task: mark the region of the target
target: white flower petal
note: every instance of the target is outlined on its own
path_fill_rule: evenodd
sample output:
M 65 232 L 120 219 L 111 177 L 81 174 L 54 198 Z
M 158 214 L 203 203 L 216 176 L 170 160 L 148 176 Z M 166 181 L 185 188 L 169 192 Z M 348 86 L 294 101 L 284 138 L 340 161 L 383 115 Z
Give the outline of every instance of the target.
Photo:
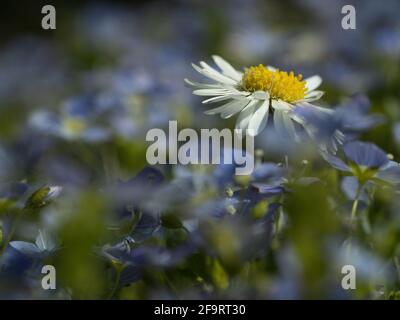
M 224 104 L 218 107 L 211 109 L 205 111 L 204 114 L 209 115 L 214 115 L 220 113 L 226 109 L 230 108 L 230 107 L 236 103 L 236 101 L 231 101 L 229 102 Z
M 314 105 L 308 102 L 304 101 L 298 103 L 296 103 L 296 106 L 300 107 L 309 108 L 313 108 L 319 111 L 327 113 L 330 113 L 335 112 L 331 109 L 325 108 L 317 106 Z
M 204 62 L 200 62 L 200 63 L 203 68 L 200 67 L 194 64 L 192 64 L 193 68 L 201 74 L 209 78 L 221 83 L 232 85 L 236 85 L 237 83 L 238 82 L 228 77 L 223 75 L 223 74 L 212 68 L 205 63 Z
M 324 92 L 323 91 L 315 90 L 306 94 L 305 98 L 301 101 L 306 101 L 310 102 L 312 101 L 319 100 L 324 94 Z
M 297 141 L 298 139 L 294 125 L 292 120 L 288 113 L 284 112 L 282 112 L 282 116 L 285 128 L 287 132 L 287 133 L 291 139 Z
M 234 101 L 230 101 L 216 108 L 211 109 L 203 112 L 205 113 L 203 114 L 212 115 L 217 114 L 230 109 L 235 106 L 238 101 L 239 100 L 232 100 Z M 249 100 L 245 98 L 242 98 L 242 100 L 249 102 Z M 244 105 L 244 102 L 243 103 Z
M 219 56 L 215 55 L 212 56 L 212 57 L 217 66 L 222 70 L 223 74 L 237 81 L 240 81 L 242 77 L 242 73 L 238 72 L 237 70 L 233 68 L 231 64 L 230 64 L 225 60 Z
M 213 103 L 227 100 L 236 99 L 240 99 L 244 97 L 241 95 L 233 95 L 229 94 L 227 95 L 223 95 L 210 98 L 202 101 L 203 104 Z
M 259 102 L 256 100 L 252 100 L 247 106 L 247 107 L 242 110 L 239 114 L 238 118 L 237 119 L 235 128 L 238 129 L 245 130 L 248 126 L 250 120 L 254 113 Z
M 272 100 L 272 106 L 275 110 L 288 111 L 292 110 L 294 106 L 284 101 L 280 100 Z
M 299 124 L 304 127 L 307 124 L 304 119 L 293 113 L 291 113 L 290 116 L 291 119 Z
M 193 93 L 194 95 L 203 96 L 217 96 L 222 95 L 229 94 L 229 91 L 225 89 L 196 89 L 198 90 L 194 90 Z
M 264 91 L 256 91 L 252 93 L 251 96 L 255 99 L 261 100 L 265 100 L 269 99 L 269 93 Z
M 249 129 L 253 129 L 255 133 L 251 134 L 250 132 L 251 135 L 257 135 L 264 129 L 266 125 L 268 120 L 269 110 L 269 102 L 270 101 L 266 100 L 265 101 L 259 102 L 256 110 L 250 120 L 248 126 Z
M 195 82 L 185 78 L 184 80 L 185 84 L 191 87 L 198 88 L 222 88 L 221 84 L 217 83 L 218 84 L 213 84 L 203 83 Z
M 279 109 L 275 109 L 274 112 L 274 126 L 278 134 L 283 137 L 286 137 L 287 133 L 286 130 L 286 126 L 284 120 L 284 111 L 283 111 Z
M 229 106 L 229 108 L 225 108 L 222 112 L 221 110 L 221 116 L 223 119 L 227 119 L 231 117 L 237 113 L 241 111 L 249 104 L 250 100 L 248 99 L 242 99 L 238 100 L 234 100 L 232 104 L 232 105 Z
M 310 92 L 314 90 L 319 87 L 322 82 L 322 80 L 320 76 L 316 75 L 313 76 L 308 78 L 307 77 L 304 81 L 306 82 L 307 92 Z

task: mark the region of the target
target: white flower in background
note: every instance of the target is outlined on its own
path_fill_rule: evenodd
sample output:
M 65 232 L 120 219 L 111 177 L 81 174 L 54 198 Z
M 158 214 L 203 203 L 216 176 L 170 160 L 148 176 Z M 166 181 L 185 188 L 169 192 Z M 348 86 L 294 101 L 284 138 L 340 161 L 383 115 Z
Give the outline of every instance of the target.
M 214 81 L 210 83 L 198 83 L 185 79 L 186 84 L 194 88 L 193 94 L 210 97 L 203 101 L 204 104 L 220 102 L 222 105 L 204 112 L 209 115 L 219 114 L 224 120 L 238 114 L 236 129 L 250 129 L 249 134 L 257 135 L 266 127 L 269 115 L 273 116 L 274 125 L 278 133 L 288 135 L 293 139 L 299 140 L 295 129 L 295 123 L 301 125 L 312 136 L 312 131 L 301 117 L 292 111 L 297 107 L 308 108 L 327 113 L 333 112 L 328 109 L 315 106 L 310 103 L 321 98 L 323 91 L 316 90 L 322 81 L 318 75 L 302 80 L 302 75 L 296 75 L 292 72 L 281 71 L 270 66 L 258 65 L 245 69 L 244 73 L 235 69 L 227 62 L 219 56 L 213 56 L 214 61 L 221 71 L 216 70 L 204 62 L 200 62 L 200 66 L 193 64 L 193 68 L 201 74 Z

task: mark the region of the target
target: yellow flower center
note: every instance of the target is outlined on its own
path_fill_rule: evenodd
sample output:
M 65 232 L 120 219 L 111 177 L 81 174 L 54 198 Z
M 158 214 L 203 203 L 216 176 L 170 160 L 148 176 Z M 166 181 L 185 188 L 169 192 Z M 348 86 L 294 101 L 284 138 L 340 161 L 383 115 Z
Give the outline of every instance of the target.
M 77 137 L 81 134 L 83 133 L 86 128 L 86 125 L 84 121 L 76 118 L 69 117 L 64 119 L 63 124 L 63 128 L 65 133 L 70 137 Z
M 290 103 L 300 100 L 304 98 L 307 90 L 306 83 L 302 78 L 301 74 L 295 76 L 293 72 L 288 73 L 288 72 L 278 70 L 274 71 L 270 70 L 262 64 L 248 68 L 245 72 L 242 79 L 242 86 L 245 90 L 250 92 L 259 91 L 267 91 L 272 99 L 280 99 Z

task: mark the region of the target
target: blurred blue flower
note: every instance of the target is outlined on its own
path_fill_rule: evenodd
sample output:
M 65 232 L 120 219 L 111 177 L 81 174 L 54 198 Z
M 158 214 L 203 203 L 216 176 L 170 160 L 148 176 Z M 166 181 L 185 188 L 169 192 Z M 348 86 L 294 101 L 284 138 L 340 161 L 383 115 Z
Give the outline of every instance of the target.
M 342 179 L 341 184 L 341 188 L 342 190 L 349 200 L 354 200 L 358 199 L 362 201 L 367 203 L 369 202 L 368 189 L 371 185 L 369 183 L 365 183 L 359 190 L 360 185 L 359 182 L 356 177 L 352 176 L 347 176 Z
M 106 126 L 95 123 L 100 121 L 99 117 L 103 111 L 94 97 L 84 96 L 68 100 L 64 103 L 61 114 L 59 115 L 53 112 L 41 110 L 33 113 L 29 121 L 30 125 L 35 129 L 45 134 L 54 136 L 69 140 L 74 140 L 81 139 L 88 142 L 99 142 L 104 141 L 110 138 L 110 131 Z
M 333 167 L 341 171 L 354 175 L 362 184 L 368 181 L 383 181 L 395 184 L 400 183 L 400 166 L 397 162 L 390 161 L 386 153 L 374 144 L 356 141 L 352 141 L 345 144 L 343 148 L 345 159 L 344 161 L 338 157 L 332 155 L 328 153 L 322 153 L 325 160 Z
M 346 141 L 353 140 L 362 133 L 384 122 L 383 116 L 375 114 L 368 114 L 371 105 L 367 97 L 360 95 L 356 95 L 339 106 L 331 113 L 324 113 L 302 108 L 296 108 L 295 113 L 307 122 L 313 132 L 313 136 L 322 143 L 323 149 L 336 153 L 339 147 Z
M 69 76 L 66 64 L 62 53 L 55 43 L 47 40 L 42 37 L 25 36 L 17 38 L 2 48 L 0 55 L 0 105 L 6 104 L 21 103 L 30 108 L 39 103 L 46 103 L 49 101 L 53 101 L 64 94 L 69 85 Z
M 115 186 L 106 189 L 108 193 L 112 193 L 116 212 L 115 226 L 112 228 L 117 230 L 120 236 L 124 238 L 129 242 L 141 242 L 153 235 L 161 226 L 160 212 L 156 210 L 149 210 L 146 205 L 150 198 L 151 200 L 154 193 L 161 187 L 164 180 L 164 176 L 158 169 L 147 167 L 142 170 L 133 178 L 125 182 L 120 182 Z
M 13 182 L 9 183 L 1 183 L 0 186 L 0 199 L 4 199 L 17 200 L 25 194 L 29 188 L 28 184 L 24 182 Z
M 43 230 L 39 230 L 38 236 L 36 238 L 35 243 L 28 242 L 22 241 L 11 241 L 9 245 L 21 253 L 28 256 L 32 258 L 44 258 L 51 254 L 57 250 L 58 246 L 53 238 L 47 232 Z
M 397 144 L 400 144 L 400 122 L 396 122 L 398 123 L 395 123 L 392 129 L 392 133 L 395 141 Z

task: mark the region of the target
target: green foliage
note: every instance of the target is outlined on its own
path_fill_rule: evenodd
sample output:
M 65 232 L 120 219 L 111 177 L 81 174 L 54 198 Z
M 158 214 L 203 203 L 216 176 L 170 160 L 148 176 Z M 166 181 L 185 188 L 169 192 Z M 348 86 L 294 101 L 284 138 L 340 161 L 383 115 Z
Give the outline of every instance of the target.
M 4 213 L 8 212 L 10 209 L 14 207 L 15 203 L 15 201 L 14 200 L 6 199 L 0 199 L 0 216 Z
M 74 298 L 83 299 L 103 298 L 102 295 L 105 289 L 105 276 L 104 261 L 95 254 L 94 248 L 100 245 L 106 233 L 106 226 L 104 223 L 104 218 L 107 211 L 107 206 L 103 198 L 100 198 L 98 194 L 94 192 L 89 191 L 82 194 L 76 199 L 74 203 L 68 203 L 65 209 L 65 223 L 61 225 L 58 233 L 62 243 L 62 249 L 55 263 L 60 281 L 64 285 L 72 290 Z
M 208 268 L 209 268 L 213 284 L 214 284 L 217 289 L 221 289 L 223 290 L 228 288 L 229 284 L 229 277 L 220 262 L 216 259 L 209 258 L 208 261 Z
M 267 215 L 269 204 L 267 200 L 262 200 L 264 201 L 260 201 L 252 210 L 252 217 L 255 219 L 259 219 L 265 216 L 266 213 Z
M 326 255 L 329 241 L 335 234 L 338 230 L 339 224 L 339 220 L 328 203 L 329 193 L 321 184 L 313 184 L 315 185 L 303 186 L 295 185 L 291 186 L 292 191 L 289 195 L 284 207 L 288 215 L 291 222 L 286 231 L 288 239 L 293 245 L 300 260 L 302 276 L 306 290 L 304 296 L 317 299 L 323 290 L 324 285 L 323 280 L 332 270 L 327 263 L 328 259 Z
M 392 291 L 388 293 L 385 298 L 389 300 L 400 300 L 400 291 Z
M 46 200 L 48 195 L 50 191 L 50 187 L 46 186 L 40 188 L 31 194 L 31 195 L 27 200 L 25 204 L 25 207 L 29 209 L 37 209 L 42 207 L 46 205 Z

